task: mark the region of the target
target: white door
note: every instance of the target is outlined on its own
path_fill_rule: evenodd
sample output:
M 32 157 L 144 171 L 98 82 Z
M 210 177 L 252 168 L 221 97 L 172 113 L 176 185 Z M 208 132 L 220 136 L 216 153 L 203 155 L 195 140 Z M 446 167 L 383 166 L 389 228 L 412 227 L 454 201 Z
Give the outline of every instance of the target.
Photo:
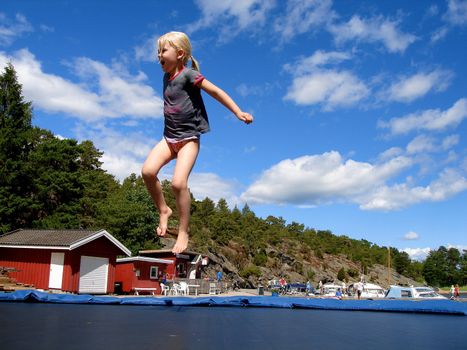
M 108 269 L 109 262 L 108 258 L 94 257 L 86 256 L 82 256 L 80 266 L 79 293 L 103 294 L 107 293 Z
M 49 288 L 52 289 L 61 289 L 62 287 L 63 270 L 64 260 L 64 253 L 60 252 L 52 252 L 51 255 L 50 271 L 49 278 Z

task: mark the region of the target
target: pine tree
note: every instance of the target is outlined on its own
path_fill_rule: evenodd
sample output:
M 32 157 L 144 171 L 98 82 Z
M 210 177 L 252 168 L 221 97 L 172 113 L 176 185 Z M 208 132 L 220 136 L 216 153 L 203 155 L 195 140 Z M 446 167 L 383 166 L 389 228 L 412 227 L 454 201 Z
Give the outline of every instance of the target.
M 0 234 L 22 226 L 29 221 L 27 208 L 31 206 L 31 178 L 27 171 L 26 160 L 28 156 L 30 145 L 28 141 L 31 130 L 32 113 L 31 102 L 24 102 L 21 85 L 18 83 L 16 73 L 12 65 L 8 63 L 0 77 Z

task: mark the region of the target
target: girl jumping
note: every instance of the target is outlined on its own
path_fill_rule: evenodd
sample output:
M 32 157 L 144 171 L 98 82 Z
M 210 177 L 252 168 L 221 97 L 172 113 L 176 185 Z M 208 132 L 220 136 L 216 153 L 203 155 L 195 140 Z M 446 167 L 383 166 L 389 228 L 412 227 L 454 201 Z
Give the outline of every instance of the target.
M 199 152 L 200 142 L 200 135 L 209 131 L 209 123 L 201 93 L 202 89 L 226 107 L 240 120 L 249 125 L 253 120 L 252 115 L 242 111 L 227 93 L 209 81 L 200 73 L 198 64 L 192 55 L 191 44 L 187 35 L 181 32 L 169 32 L 159 38 L 157 43 L 158 59 L 165 74 L 163 80 L 164 110 L 164 138 L 152 149 L 144 163 L 142 170 L 142 176 L 152 199 L 159 212 L 159 224 L 156 230 L 157 235 L 164 236 L 167 231 L 169 217 L 172 213 L 172 209 L 167 206 L 162 190 L 161 184 L 157 176 L 161 168 L 175 158 L 176 161 L 172 182 L 172 189 L 174 193 L 179 217 L 178 237 L 172 251 L 175 254 L 183 252 L 188 247 L 190 210 L 191 199 L 188 187 L 188 178 L 194 165 Z M 192 68 L 185 67 L 190 59 L 192 63 Z

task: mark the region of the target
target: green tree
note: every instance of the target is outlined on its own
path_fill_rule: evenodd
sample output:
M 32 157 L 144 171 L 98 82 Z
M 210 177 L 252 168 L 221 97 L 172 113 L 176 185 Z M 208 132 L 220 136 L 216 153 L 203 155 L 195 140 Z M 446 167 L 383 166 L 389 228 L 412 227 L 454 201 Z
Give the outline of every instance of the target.
M 141 178 L 133 174 L 124 180 L 123 184 L 116 190 L 111 193 L 107 200 L 100 204 L 97 211 L 96 225 L 107 230 L 124 244 L 135 254 L 142 249 L 149 249 L 159 247 L 159 240 L 155 233 L 155 231 L 159 218 L 143 182 Z
M 396 249 L 392 249 L 391 251 L 392 259 L 392 263 L 393 267 L 396 271 L 397 272 L 401 274 L 407 274 L 411 261 L 409 255 L 405 252 L 400 252 Z
M 444 286 L 448 285 L 452 280 L 450 277 L 450 270 L 448 262 L 448 251 L 446 247 L 442 246 L 436 250 L 432 250 L 428 255 L 425 261 L 423 269 L 423 275 L 427 283 L 434 286 Z
M 31 177 L 26 166 L 26 162 L 30 148 L 29 139 L 31 129 L 32 113 L 31 102 L 25 102 L 22 93 L 22 88 L 17 79 L 16 73 L 12 65 L 8 64 L 0 78 L 0 234 L 23 226 L 31 221 L 28 208 L 32 205 L 31 194 Z

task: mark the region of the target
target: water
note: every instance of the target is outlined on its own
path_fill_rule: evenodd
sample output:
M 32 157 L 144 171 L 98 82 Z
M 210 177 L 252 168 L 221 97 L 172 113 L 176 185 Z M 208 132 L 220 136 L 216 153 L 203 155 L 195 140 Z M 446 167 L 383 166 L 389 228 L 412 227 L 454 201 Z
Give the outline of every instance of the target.
M 393 349 L 466 349 L 467 339 L 467 316 L 376 312 L 229 307 L 177 307 L 56 304 L 0 302 L 0 344 L 3 349 L 139 349 L 204 349 L 238 350 L 257 349 L 376 349 L 380 350 Z

